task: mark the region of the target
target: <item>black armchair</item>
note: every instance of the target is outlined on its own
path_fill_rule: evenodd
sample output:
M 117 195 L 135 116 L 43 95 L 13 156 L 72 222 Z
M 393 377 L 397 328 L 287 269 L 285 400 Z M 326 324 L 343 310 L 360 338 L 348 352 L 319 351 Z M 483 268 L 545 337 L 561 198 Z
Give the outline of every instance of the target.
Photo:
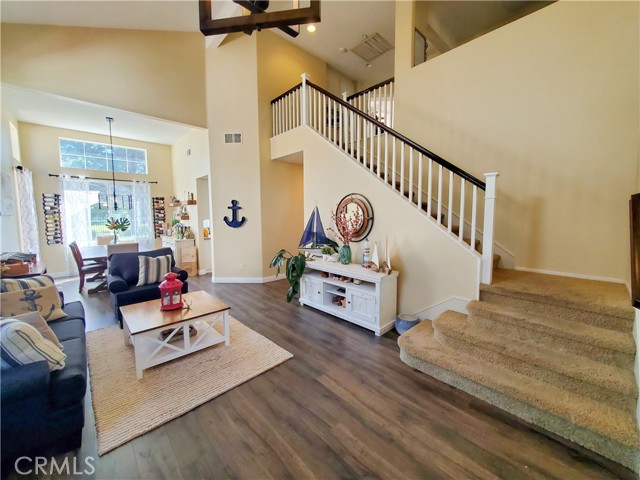
M 109 256 L 109 272 L 107 276 L 107 282 L 116 320 L 122 329 L 122 317 L 119 309 L 123 306 L 161 298 L 158 286 L 160 282 L 147 285 L 137 286 L 139 270 L 138 256 L 156 257 L 166 255 L 171 255 L 171 271 L 177 273 L 179 278 L 183 283 L 182 290 L 183 294 L 188 292 L 187 272 L 175 266 L 175 261 L 171 248 L 163 248 L 150 251 L 140 252 L 115 253 Z

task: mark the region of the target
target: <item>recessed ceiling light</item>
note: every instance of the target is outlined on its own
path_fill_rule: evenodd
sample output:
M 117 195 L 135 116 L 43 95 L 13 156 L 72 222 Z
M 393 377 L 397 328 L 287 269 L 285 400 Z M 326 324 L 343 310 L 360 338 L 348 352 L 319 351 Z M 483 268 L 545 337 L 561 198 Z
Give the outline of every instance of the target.
M 371 68 L 372 66 L 372 64 L 370 63 L 366 63 L 366 65 L 364 65 L 368 68 Z
M 316 31 L 316 26 L 314 24 L 310 24 L 306 27 L 308 32 L 312 33 Z
M 340 52 L 345 53 L 347 52 L 347 49 L 344 47 L 340 47 L 339 50 Z

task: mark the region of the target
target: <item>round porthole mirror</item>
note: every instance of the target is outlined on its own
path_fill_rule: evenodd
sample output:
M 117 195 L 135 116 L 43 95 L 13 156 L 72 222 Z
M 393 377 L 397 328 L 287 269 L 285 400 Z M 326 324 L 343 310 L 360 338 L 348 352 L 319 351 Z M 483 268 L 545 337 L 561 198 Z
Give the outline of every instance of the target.
M 369 234 L 373 226 L 374 217 L 372 207 L 367 198 L 360 194 L 352 193 L 347 195 L 340 201 L 336 210 L 336 217 L 343 213 L 349 218 L 353 218 L 357 216 L 360 218 L 357 230 L 352 239 L 352 242 L 358 242 L 364 240 Z

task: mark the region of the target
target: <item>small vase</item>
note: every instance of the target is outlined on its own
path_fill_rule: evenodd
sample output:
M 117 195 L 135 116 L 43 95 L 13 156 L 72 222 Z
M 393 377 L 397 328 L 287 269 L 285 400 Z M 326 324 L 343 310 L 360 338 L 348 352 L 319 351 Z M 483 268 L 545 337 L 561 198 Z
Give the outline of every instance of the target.
M 114 235 L 113 244 L 117 244 L 118 242 L 118 232 L 119 231 L 115 230 L 113 232 Z
M 344 244 L 340 249 L 340 261 L 341 263 L 346 265 L 351 263 L 352 254 L 351 251 L 350 246 L 346 244 Z

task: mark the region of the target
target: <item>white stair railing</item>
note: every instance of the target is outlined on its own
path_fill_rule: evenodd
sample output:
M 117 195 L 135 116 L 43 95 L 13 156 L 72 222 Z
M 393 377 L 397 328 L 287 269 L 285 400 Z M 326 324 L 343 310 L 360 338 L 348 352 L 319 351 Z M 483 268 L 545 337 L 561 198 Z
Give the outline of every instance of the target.
M 462 245 L 481 256 L 481 282 L 491 284 L 493 265 L 493 244 L 497 173 L 486 173 L 484 182 L 433 153 L 392 129 L 387 125 L 309 81 L 307 74 L 303 74 L 301 83 L 272 101 L 273 132 L 275 136 L 302 125 L 308 126 L 355 160 L 422 212 L 428 220 L 435 223 Z M 482 224 L 482 247 L 475 238 Z
M 374 118 L 388 127 L 393 128 L 394 122 L 394 78 L 392 78 L 349 96 L 343 95 L 343 99 L 348 103 L 367 115 Z

